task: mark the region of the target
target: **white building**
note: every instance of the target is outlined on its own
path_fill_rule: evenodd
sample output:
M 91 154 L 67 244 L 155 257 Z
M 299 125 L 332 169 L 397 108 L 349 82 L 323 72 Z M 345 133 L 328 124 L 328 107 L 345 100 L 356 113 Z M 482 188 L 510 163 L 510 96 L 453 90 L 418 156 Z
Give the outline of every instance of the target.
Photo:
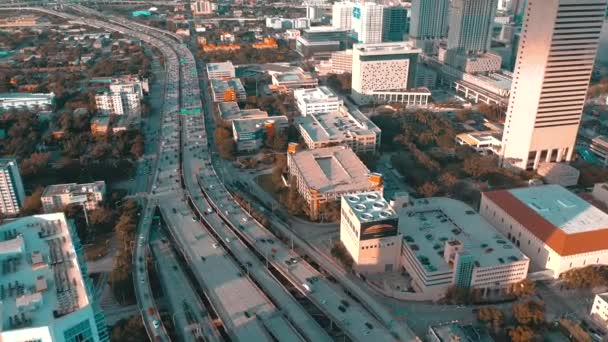
M 209 15 L 213 14 L 215 4 L 210 1 L 204 0 L 196 0 L 191 3 L 191 9 L 194 16 Z
M 235 69 L 231 61 L 216 63 L 208 63 L 206 68 L 207 72 L 208 79 L 224 79 L 235 78 Z
M 358 273 L 365 274 L 399 271 L 400 267 L 400 261 L 402 237 L 398 229 L 398 215 L 389 205 L 383 197 L 381 192 L 366 192 L 342 196 L 341 203 L 340 240 L 353 259 L 355 269 Z
M 25 192 L 18 166 L 17 160 L 13 158 L 2 158 L 0 161 L 0 213 L 11 216 L 19 214 L 21 206 L 23 205 L 25 198 Z
M 120 115 L 137 116 L 141 115 L 141 99 L 138 93 L 133 91 L 133 88 L 122 87 L 123 91 L 98 94 L 95 97 L 96 104 L 98 112 L 102 115 Z
M 402 261 L 405 269 L 413 277 L 413 288 L 428 293 L 441 294 L 450 286 L 479 289 L 486 291 L 493 290 L 506 290 L 513 284 L 520 282 L 526 278 L 530 260 L 505 237 L 501 235 L 483 218 L 465 203 L 449 198 L 415 199 L 411 205 L 399 211 L 399 229 L 403 237 Z
M 337 111 L 342 106 L 343 102 L 331 89 L 325 86 L 321 86 L 316 88 L 306 89 L 298 89 L 294 90 L 294 97 L 298 108 L 302 116 L 310 115 L 316 113 L 325 113 Z
M 363 163 L 351 149 L 345 146 L 334 146 L 314 150 L 292 151 L 288 154 L 287 162 L 290 176 L 295 182 L 298 191 L 308 204 L 311 218 L 318 218 L 321 209 L 329 202 L 336 202 L 344 195 L 373 191 L 383 191 L 382 175 L 371 173 Z
M 456 143 L 462 146 L 465 145 L 470 147 L 478 153 L 483 155 L 487 155 L 495 152 L 500 149 L 501 141 L 501 131 L 488 130 L 490 131 L 480 131 L 464 133 L 458 134 L 455 138 Z
M 596 294 L 591 308 L 590 315 L 604 323 L 604 327 L 608 328 L 608 292 Z
M 421 50 L 413 48 L 409 43 L 401 42 L 393 43 L 365 44 L 355 44 L 353 48 L 352 77 L 352 98 L 359 104 L 369 103 L 373 101 L 400 102 L 412 105 L 426 105 L 430 96 L 428 89 L 413 90 L 416 80 L 416 66 Z
M 335 2 L 332 6 L 332 26 L 337 29 L 345 29 L 349 30 L 352 28 L 353 6 L 354 4 L 351 2 L 343 1 L 341 2 Z
M 51 92 L 47 94 L 39 93 L 4 93 L 0 94 L 0 108 L 5 110 L 14 109 L 24 108 L 35 109 L 51 109 L 54 105 L 55 94 Z
M 348 145 L 355 153 L 377 153 L 380 143 L 381 130 L 368 118 L 356 108 L 350 109 L 343 105 L 337 111 L 319 112 L 296 118 L 295 124 L 309 149 L 314 149 L 337 145 Z
M 235 142 L 237 152 L 250 152 L 259 150 L 264 144 L 265 139 L 266 139 L 273 135 L 279 135 L 283 134 L 288 125 L 288 118 L 285 116 L 272 116 L 272 117 L 252 119 L 235 119 L 231 121 L 233 133 L 233 138 Z
M 88 277 L 81 246 L 76 235 L 75 228 L 66 219 L 63 213 L 48 214 L 23 217 L 0 226 L 0 234 L 5 237 L 0 243 L 0 253 L 2 257 L 4 270 L 0 287 L 2 319 L 0 323 L 0 341 L 12 341 L 70 342 L 77 341 L 105 342 L 109 340 L 104 317 L 94 299 L 94 286 Z
M 574 268 L 600 264 L 608 264 L 608 215 L 570 191 L 558 185 L 544 185 L 534 187 L 486 192 L 482 193 L 480 208 L 481 215 L 494 225 L 504 235 L 516 245 L 529 257 L 536 268 L 551 270 L 556 278 L 562 273 Z
M 361 2 L 353 5 L 352 12 L 352 29 L 356 36 L 357 42 L 367 44 L 381 43 L 382 41 L 383 24 L 384 6 L 371 2 Z
M 42 194 L 41 199 L 44 213 L 48 213 L 61 211 L 69 204 L 78 204 L 82 205 L 88 210 L 93 210 L 97 208 L 99 203 L 103 201 L 106 191 L 106 186 L 104 181 L 97 181 L 92 183 L 80 184 L 73 183 L 52 185 L 46 187 Z
M 537 169 L 541 161 L 550 162 L 571 161 L 575 150 L 575 143 L 600 36 L 606 13 L 606 0 L 547 0 L 542 2 L 528 1 L 514 75 L 513 84 L 505 126 L 502 148 L 503 165 L 512 165 L 522 169 Z

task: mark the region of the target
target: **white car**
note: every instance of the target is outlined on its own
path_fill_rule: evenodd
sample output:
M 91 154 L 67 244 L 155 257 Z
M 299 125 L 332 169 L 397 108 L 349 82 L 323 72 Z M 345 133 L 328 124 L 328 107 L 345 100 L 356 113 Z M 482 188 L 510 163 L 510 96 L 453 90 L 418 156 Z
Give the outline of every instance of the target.
M 160 322 L 156 319 L 155 318 L 152 322 L 153 325 L 155 329 L 159 329 L 160 325 Z

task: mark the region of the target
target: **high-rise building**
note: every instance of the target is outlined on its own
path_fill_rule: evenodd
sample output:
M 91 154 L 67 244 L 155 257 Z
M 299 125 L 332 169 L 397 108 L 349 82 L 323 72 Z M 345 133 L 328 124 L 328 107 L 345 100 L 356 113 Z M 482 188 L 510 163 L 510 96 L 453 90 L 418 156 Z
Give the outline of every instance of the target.
M 524 169 L 537 169 L 541 162 L 557 162 L 570 161 L 574 155 L 575 143 L 584 105 L 606 11 L 607 0 L 546 0 L 541 2 L 529 1 L 524 19 L 513 82 L 501 149 L 502 163 Z
M 407 11 L 404 7 L 400 6 L 388 6 L 384 8 L 383 21 L 383 41 L 388 42 L 392 42 L 403 41 L 406 33 L 406 29 L 408 22 Z
M 426 53 L 431 52 L 433 43 L 439 40 L 447 37 L 448 27 L 448 22 L 449 0 L 412 0 L 410 31 L 410 38 L 415 42 L 415 46 L 423 49 Z
M 382 43 L 383 16 L 384 12 L 384 6 L 369 2 L 355 4 L 353 7 L 352 28 L 359 43 L 369 44 Z
M 346 29 L 350 30 L 352 28 L 353 6 L 353 2 L 335 2 L 332 7 L 332 26 L 337 29 Z
M 19 214 L 21 206 L 22 206 L 25 198 L 25 192 L 23 184 L 16 159 L 12 158 L 2 158 L 0 161 L 0 213 L 6 215 L 15 215 Z
M 497 7 L 497 0 L 452 0 L 450 12 L 449 28 L 447 46 L 448 51 L 454 51 L 468 53 L 484 53 L 489 50 L 492 36 L 493 25 Z

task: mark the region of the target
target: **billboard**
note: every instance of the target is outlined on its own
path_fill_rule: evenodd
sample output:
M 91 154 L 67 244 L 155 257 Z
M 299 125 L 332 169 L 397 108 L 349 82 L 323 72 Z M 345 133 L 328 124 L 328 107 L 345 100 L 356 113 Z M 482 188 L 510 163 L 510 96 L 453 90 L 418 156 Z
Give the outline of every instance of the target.
M 383 220 L 371 222 L 361 222 L 360 240 L 364 240 L 395 236 L 398 232 L 398 218 L 391 218 Z

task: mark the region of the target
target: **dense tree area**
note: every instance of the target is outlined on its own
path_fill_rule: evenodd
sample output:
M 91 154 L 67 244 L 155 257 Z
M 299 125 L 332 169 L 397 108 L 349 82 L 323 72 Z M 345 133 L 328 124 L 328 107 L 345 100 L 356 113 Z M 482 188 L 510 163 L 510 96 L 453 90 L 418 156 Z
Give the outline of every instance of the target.
M 535 326 L 539 325 L 545 322 L 545 308 L 544 303 L 537 301 L 529 300 L 524 302 L 518 303 L 513 305 L 512 310 L 513 315 L 515 319 L 520 325 Z
M 283 115 L 289 118 L 293 117 L 295 112 L 294 99 L 292 95 L 284 94 L 277 94 L 279 95 L 272 96 L 256 97 L 252 96 L 248 97 L 244 107 L 245 109 L 256 108 L 267 112 L 271 116 L 276 116 Z
M 297 184 L 294 179 L 291 179 L 289 188 L 285 192 L 281 194 L 281 202 L 285 205 L 287 210 L 290 215 L 299 216 L 303 215 L 308 216 L 310 213 L 308 204 L 304 198 L 300 194 L 297 188 Z
M 232 132 L 227 127 L 219 126 L 214 130 L 214 141 L 218 150 L 220 157 L 227 160 L 233 160 L 235 151 L 235 143 L 232 136 Z
M 530 327 L 526 326 L 518 326 L 509 330 L 509 338 L 510 336 L 512 342 L 529 342 L 533 341 L 535 337 L 535 333 L 534 332 Z
M 198 55 L 199 58 L 206 63 L 222 62 L 229 61 L 236 65 L 241 64 L 258 64 L 284 62 L 291 62 L 298 59 L 297 53 L 286 44 L 279 40 L 278 39 L 279 49 L 255 49 L 251 46 L 241 46 L 240 50 L 230 51 L 218 51 L 204 52 L 201 50 Z
M 574 166 L 580 171 L 579 184 L 584 187 L 593 187 L 597 183 L 606 182 L 608 179 L 608 169 L 602 167 L 597 165 L 578 160 L 573 166 Z
M 572 269 L 562 274 L 560 277 L 568 288 L 591 288 L 608 284 L 608 266 L 602 265 L 593 265 L 582 268 L 578 268 Z
M 26 197 L 24 201 L 23 206 L 20 213 L 21 216 L 27 216 L 40 213 L 42 208 L 41 196 L 44 190 L 44 187 L 37 187 L 32 193 L 32 194 Z
M 149 342 L 149 339 L 147 333 L 143 324 L 142 318 L 139 314 L 126 319 L 122 319 L 116 322 L 112 327 L 110 334 L 110 338 L 112 341 L 129 342 Z
M 481 104 L 477 107 L 477 111 L 483 115 L 487 119 L 491 121 L 504 123 L 505 117 L 506 108 L 502 106 L 494 104 L 490 105 L 485 104 Z
M 499 332 L 505 321 L 505 316 L 503 312 L 499 309 L 495 307 L 487 306 L 486 307 L 482 307 L 478 309 L 477 315 L 477 319 L 482 322 L 486 323 L 487 327 L 495 334 Z
M 349 73 L 344 73 L 342 74 L 331 74 L 327 79 L 327 85 L 339 93 L 344 94 L 350 94 L 351 90 L 352 80 L 352 75 Z
M 338 260 L 344 267 L 344 268 L 348 270 L 352 269 L 353 265 L 353 260 L 352 258 L 344 246 L 341 241 L 336 241 L 330 252 L 332 256 Z

